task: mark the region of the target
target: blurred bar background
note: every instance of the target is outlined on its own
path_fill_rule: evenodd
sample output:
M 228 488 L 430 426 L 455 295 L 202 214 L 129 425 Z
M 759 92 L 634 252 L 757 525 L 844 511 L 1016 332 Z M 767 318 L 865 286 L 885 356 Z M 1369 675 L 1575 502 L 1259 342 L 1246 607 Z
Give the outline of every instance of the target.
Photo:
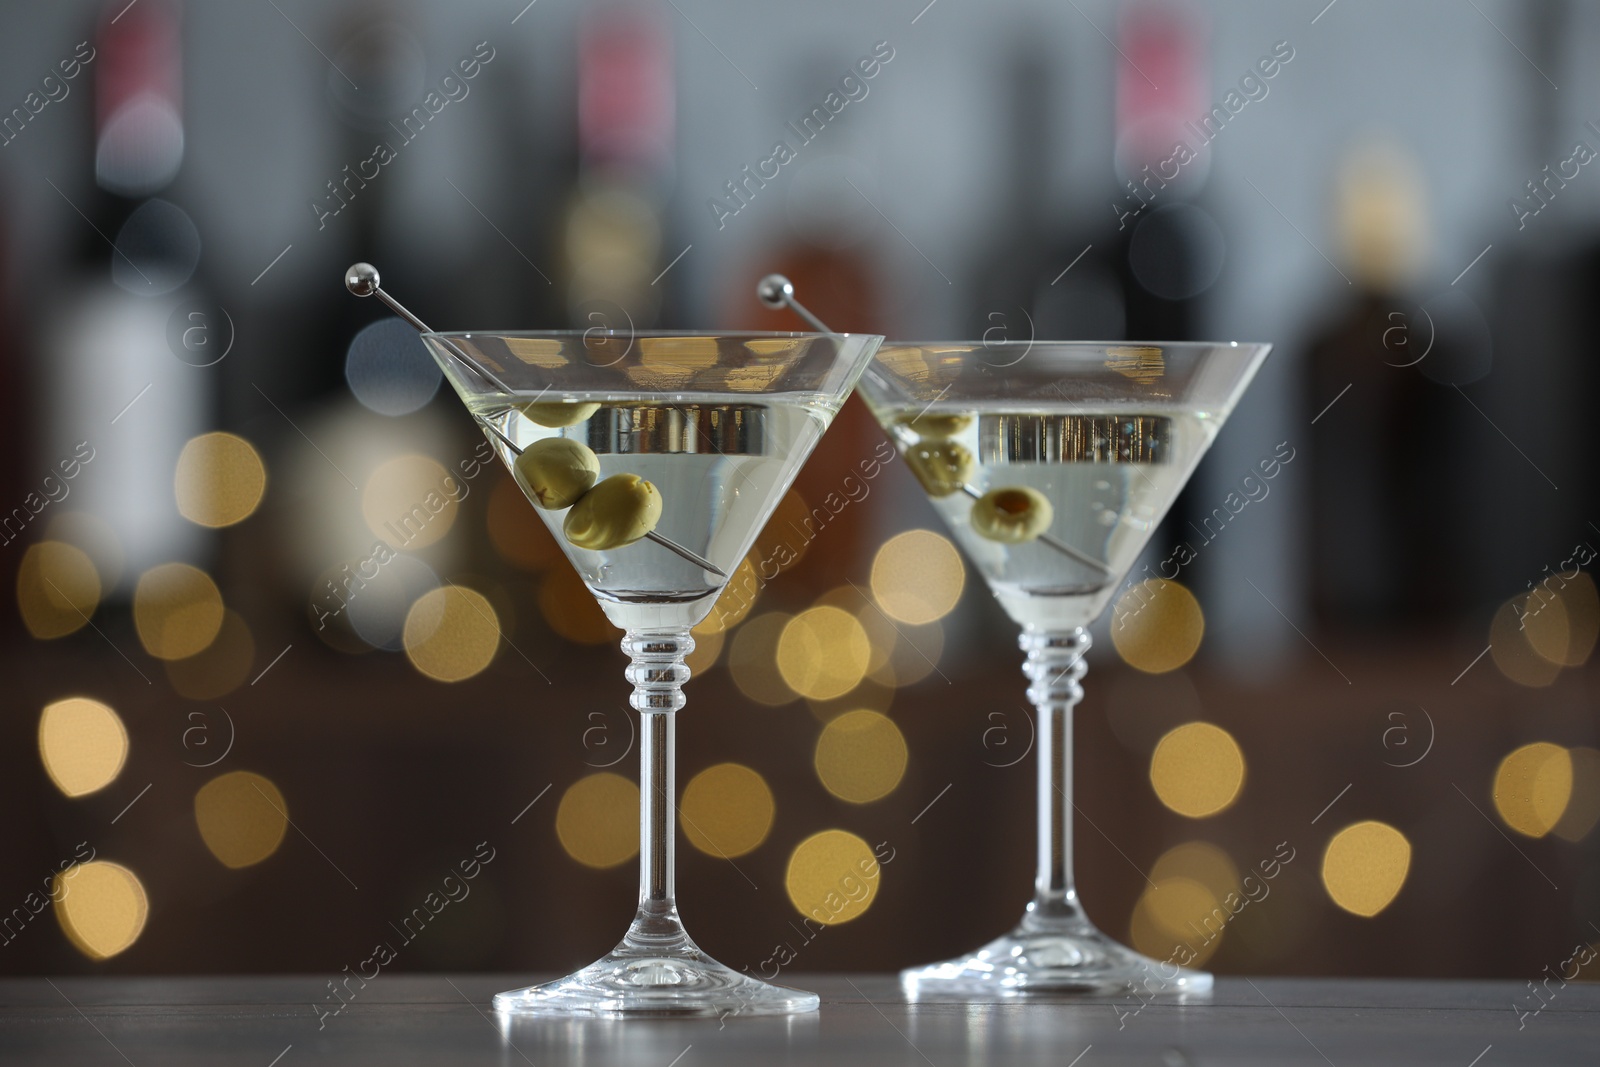
M 1101 626 L 1077 726 L 1079 891 L 1100 927 L 1161 958 L 1181 939 L 1218 972 L 1534 977 L 1600 937 L 1600 762 L 1596 734 L 1600 471 L 1583 412 L 1599 386 L 1593 327 L 1600 267 L 1598 8 L 1561 0 L 1132 3 L 734 4 L 725 1 L 114 3 L 17 6 L 0 16 L 0 556 L 12 604 L 0 616 L 7 690 L 0 787 L 0 973 L 308 971 L 338 975 L 387 940 L 401 969 L 571 970 L 620 937 L 635 890 L 637 749 L 614 632 L 486 449 L 409 329 L 339 284 L 349 262 L 376 262 L 388 289 L 436 328 L 803 328 L 754 300 L 756 278 L 780 269 L 832 327 L 905 337 L 1271 340 L 1277 348 Z M 1032 733 L 1013 630 L 897 462 L 850 482 L 884 437 L 852 400 L 762 539 L 761 557 L 787 542 L 795 560 L 750 603 L 729 601 L 703 628 L 679 735 L 684 916 L 704 949 L 751 971 L 897 968 L 967 949 L 1007 928 L 1026 898 L 1032 859 Z M 850 834 L 888 859 L 871 897 L 836 925 L 801 924 L 833 853 L 799 844 L 828 829 Z M 1265 895 L 1210 937 L 1203 921 L 1262 863 L 1290 855 Z M 446 875 L 477 859 L 468 893 L 440 901 Z

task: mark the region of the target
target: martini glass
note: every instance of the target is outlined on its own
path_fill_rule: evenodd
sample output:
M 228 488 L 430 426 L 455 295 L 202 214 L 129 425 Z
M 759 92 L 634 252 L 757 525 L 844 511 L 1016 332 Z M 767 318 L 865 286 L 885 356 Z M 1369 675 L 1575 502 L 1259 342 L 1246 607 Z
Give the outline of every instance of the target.
M 901 973 L 908 996 L 980 999 L 1044 992 L 1199 994 L 1211 990 L 1211 975 L 1143 957 L 1096 930 L 1079 904 L 1072 869 L 1072 710 L 1081 698 L 1089 631 L 1193 471 L 1268 352 L 1268 346 L 1232 344 L 1115 345 L 1038 342 L 885 344 L 859 383 L 862 394 L 1001 605 L 1020 626 L 1029 698 L 1037 710 L 1038 764 L 1037 864 L 1034 896 L 1017 928 L 968 955 Z
M 711 959 L 687 935 L 675 901 L 675 715 L 684 705 L 692 627 L 705 618 L 881 342 L 879 336 L 788 333 L 622 333 L 593 329 L 583 332 L 423 333 L 429 350 L 611 621 L 624 630 L 632 706 L 641 714 L 640 887 L 637 914 L 619 945 L 600 960 L 560 980 L 496 995 L 494 1007 L 508 1013 L 572 1015 L 688 1015 L 781 1014 L 816 1010 L 818 996 L 754 980 Z M 596 484 L 571 503 L 561 491 L 571 476 L 575 455 Z M 650 520 L 649 496 L 657 509 L 652 530 L 630 541 Z M 575 530 L 568 513 L 586 511 L 586 522 Z M 627 491 L 606 496 L 605 487 L 620 480 Z

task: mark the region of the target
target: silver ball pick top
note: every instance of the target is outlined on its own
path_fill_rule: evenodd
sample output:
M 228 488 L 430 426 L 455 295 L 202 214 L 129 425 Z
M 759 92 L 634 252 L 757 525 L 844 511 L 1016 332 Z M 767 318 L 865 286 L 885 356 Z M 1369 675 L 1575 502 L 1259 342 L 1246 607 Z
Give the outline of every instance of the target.
M 348 268 L 345 275 L 345 285 L 350 292 L 359 297 L 371 296 L 379 289 L 380 281 L 379 271 L 369 263 L 359 262 Z
M 381 288 L 379 271 L 371 263 L 357 262 L 346 270 L 344 280 L 346 288 L 354 295 L 360 297 L 376 296 L 397 315 L 422 333 L 433 334 L 433 330 Z M 697 554 L 652 530 L 646 534 L 646 538 L 668 549 L 688 561 L 707 570 L 725 580 L 729 577 L 725 572 Z M 440 338 L 464 366 L 508 395 L 516 392 L 472 361 L 451 340 Z M 489 421 L 474 413 L 474 418 L 483 429 L 501 441 L 515 454 L 520 455 L 523 450 Z
M 818 332 L 826 334 L 833 334 L 837 332 L 830 329 L 796 299 L 794 285 L 785 275 L 773 273 L 764 277 L 757 283 L 757 298 L 766 306 L 777 311 L 787 307 L 793 310 Z

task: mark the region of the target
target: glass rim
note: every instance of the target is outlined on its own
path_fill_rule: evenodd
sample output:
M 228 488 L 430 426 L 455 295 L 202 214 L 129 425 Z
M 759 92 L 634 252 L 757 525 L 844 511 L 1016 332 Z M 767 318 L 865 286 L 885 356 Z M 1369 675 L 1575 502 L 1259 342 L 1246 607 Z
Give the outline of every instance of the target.
M 557 340 L 580 339 L 592 336 L 642 339 L 661 338 L 698 338 L 739 340 L 782 339 L 820 339 L 834 337 L 854 339 L 883 339 L 883 335 L 844 332 L 836 333 L 732 330 L 728 331 L 678 330 L 613 330 L 592 327 L 588 329 L 546 330 L 487 330 L 420 331 L 420 336 L 425 338 L 434 337 L 449 340 L 467 340 L 476 337 L 500 337 Z
M 1116 347 L 1191 348 L 1272 348 L 1273 342 L 1205 341 L 1155 341 L 1046 339 L 986 341 L 982 340 L 896 340 L 885 338 L 878 351 L 893 348 L 948 346 L 972 349 L 1023 348 L 1037 346 L 1096 348 Z

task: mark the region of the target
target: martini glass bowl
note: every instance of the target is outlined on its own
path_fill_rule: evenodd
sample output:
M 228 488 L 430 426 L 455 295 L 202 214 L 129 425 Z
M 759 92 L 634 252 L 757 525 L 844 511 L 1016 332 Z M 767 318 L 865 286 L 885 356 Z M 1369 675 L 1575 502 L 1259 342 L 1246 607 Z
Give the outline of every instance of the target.
M 428 349 L 609 618 L 623 630 L 632 705 L 641 715 L 640 887 L 637 914 L 620 943 L 602 959 L 560 980 L 496 995 L 493 1006 L 504 1013 L 589 1016 L 779 1014 L 816 1010 L 816 995 L 760 982 L 710 959 L 687 935 L 675 900 L 675 716 L 684 705 L 692 627 L 705 618 L 882 340 L 879 336 L 782 333 L 631 333 L 589 332 L 423 333 Z
M 1020 627 L 1029 699 L 1037 711 L 1037 864 L 1034 896 L 1016 928 L 968 955 L 902 972 L 902 985 L 910 998 L 984 1000 L 1040 993 L 1204 994 L 1211 989 L 1211 975 L 1142 956 L 1110 939 L 1090 922 L 1079 903 L 1072 868 L 1072 710 L 1081 698 L 1090 625 L 1105 608 L 1269 351 L 1262 345 L 1185 343 L 1145 345 L 1034 341 L 990 343 L 896 343 L 883 345 L 859 383 L 863 396 L 1000 604 Z

